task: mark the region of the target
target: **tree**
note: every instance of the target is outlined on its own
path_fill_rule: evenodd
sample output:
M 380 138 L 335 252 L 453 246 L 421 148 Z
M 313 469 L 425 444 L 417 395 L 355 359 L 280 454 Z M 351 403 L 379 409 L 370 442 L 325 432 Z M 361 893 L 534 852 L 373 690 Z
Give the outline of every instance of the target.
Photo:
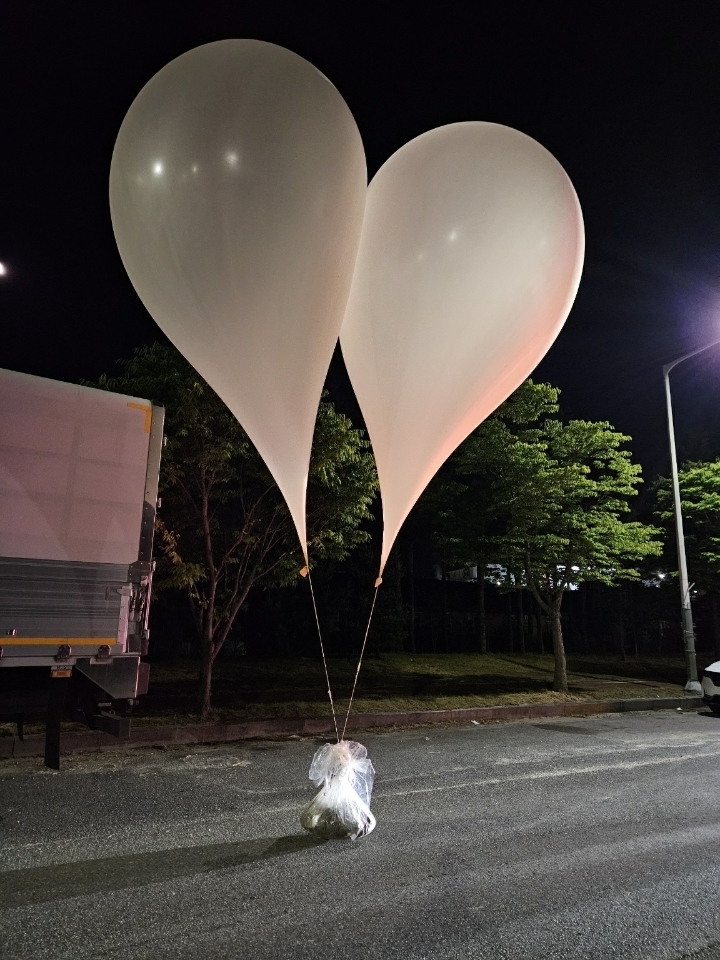
M 503 563 L 503 537 L 509 518 L 508 488 L 531 481 L 537 467 L 537 455 L 534 449 L 534 435 L 527 440 L 522 431 L 542 418 L 557 412 L 559 390 L 547 384 L 536 384 L 529 378 L 469 436 L 436 477 L 421 501 L 421 511 L 433 520 L 434 541 L 442 551 L 447 564 L 462 567 L 477 566 L 477 605 L 478 645 L 481 653 L 488 651 L 485 624 L 485 586 L 487 578 L 497 582 L 497 574 L 485 575 L 488 563 Z
M 720 571 L 720 459 L 710 462 L 690 462 L 683 464 L 678 474 L 680 488 L 686 552 L 693 579 L 704 589 L 718 590 L 717 582 Z M 661 478 L 656 485 L 657 517 L 666 527 L 673 530 L 675 521 L 672 488 L 670 478 Z M 672 537 L 668 537 L 669 542 L 674 542 Z
M 631 438 L 616 432 L 608 422 L 571 421 L 566 424 L 549 418 L 533 431 L 531 469 L 514 476 L 510 493 L 509 520 L 504 538 L 511 569 L 522 569 L 525 581 L 551 623 L 555 661 L 553 690 L 567 692 L 567 673 L 560 609 L 565 592 L 572 585 L 596 581 L 612 587 L 624 580 L 637 580 L 641 576 L 635 565 L 646 557 L 660 554 L 662 547 L 656 527 L 623 518 L 630 510 L 628 498 L 637 494 L 637 486 L 642 482 L 640 466 L 632 463 L 630 452 L 620 447 Z
M 166 407 L 165 431 L 167 439 L 161 467 L 160 488 L 162 504 L 156 524 L 157 588 L 178 587 L 188 596 L 201 647 L 198 710 L 206 718 L 211 707 L 212 668 L 252 587 L 293 583 L 303 562 L 295 528 L 284 501 L 269 471 L 237 420 L 197 372 L 174 348 L 157 343 L 137 349 L 132 358 L 119 362 L 123 372 L 117 377 L 103 376 L 95 386 L 151 399 Z M 378 488 L 374 464 L 365 435 L 323 398 L 319 409 L 308 481 L 308 547 L 312 563 L 325 559 L 342 559 L 369 536 L 360 524 L 370 517 L 370 506 Z
M 718 600 L 720 596 L 720 460 L 710 461 L 699 461 L 684 463 L 678 473 L 681 498 L 685 545 L 689 574 L 696 587 L 708 596 L 712 606 L 716 653 L 720 656 L 720 618 L 718 610 Z M 656 485 L 657 518 L 666 527 L 668 544 L 675 544 L 675 521 L 672 488 L 670 478 L 661 478 Z M 677 563 L 674 551 L 671 546 L 669 563 Z
M 448 502 L 440 521 L 442 537 L 453 546 L 453 556 L 471 564 L 471 556 L 499 564 L 506 570 L 504 588 L 511 590 L 529 589 L 551 622 L 555 660 L 554 690 L 567 692 L 567 674 L 560 609 L 564 593 L 572 585 L 595 580 L 612 586 L 625 579 L 639 579 L 634 563 L 661 550 L 656 528 L 623 518 L 630 510 L 627 499 L 637 493 L 641 470 L 621 446 L 630 439 L 603 422 L 572 421 L 566 425 L 551 416 L 557 411 L 558 391 L 549 385 L 526 382 L 462 445 L 449 466 L 450 476 L 443 479 Z

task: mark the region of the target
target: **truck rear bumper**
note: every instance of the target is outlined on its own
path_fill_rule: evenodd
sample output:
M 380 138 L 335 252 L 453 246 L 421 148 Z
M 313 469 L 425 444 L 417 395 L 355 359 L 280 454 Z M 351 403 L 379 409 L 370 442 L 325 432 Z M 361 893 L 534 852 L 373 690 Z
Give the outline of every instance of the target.
M 51 656 L 13 657 L 3 656 L 0 660 L 0 668 L 19 667 L 28 667 L 49 669 L 56 672 L 60 667 L 76 670 L 100 689 L 112 700 L 134 699 L 146 693 L 148 688 L 150 665 L 142 662 L 138 654 L 121 654 L 102 660 L 95 657 L 71 657 L 60 662 Z

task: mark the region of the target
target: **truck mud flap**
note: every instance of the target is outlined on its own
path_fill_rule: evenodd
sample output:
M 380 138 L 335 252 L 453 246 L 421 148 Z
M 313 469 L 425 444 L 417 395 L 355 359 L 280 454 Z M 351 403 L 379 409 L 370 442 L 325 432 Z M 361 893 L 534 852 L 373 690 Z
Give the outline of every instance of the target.
M 138 683 L 141 665 L 139 656 L 119 656 L 102 663 L 78 659 L 75 665 L 75 669 L 105 692 L 113 700 L 127 699 L 134 699 L 138 694 Z

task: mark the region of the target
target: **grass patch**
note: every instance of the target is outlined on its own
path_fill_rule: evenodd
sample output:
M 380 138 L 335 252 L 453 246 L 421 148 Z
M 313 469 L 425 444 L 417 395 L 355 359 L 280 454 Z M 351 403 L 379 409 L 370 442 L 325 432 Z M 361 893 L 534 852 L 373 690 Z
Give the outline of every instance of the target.
M 552 690 L 554 663 L 552 655 L 456 654 L 395 654 L 364 660 L 352 712 L 361 713 L 398 712 L 538 703 L 676 696 L 682 695 L 685 681 L 685 666 L 682 658 L 653 658 L 624 661 L 597 656 L 569 657 L 568 662 L 569 693 L 563 695 Z M 217 660 L 214 670 L 212 711 L 209 720 L 235 722 L 268 719 L 299 719 L 331 715 L 321 660 L 305 658 L 260 661 L 230 658 Z M 151 667 L 149 692 L 136 708 L 133 723 L 138 726 L 174 725 L 201 722 L 194 703 L 199 665 L 197 661 L 183 660 L 155 663 Z M 339 659 L 328 662 L 337 712 L 344 716 L 356 667 L 355 660 Z M 0 724 L 0 735 L 15 735 L 14 724 Z M 27 724 L 27 733 L 43 733 L 43 724 Z M 82 724 L 63 723 L 63 731 L 83 730 Z
M 569 692 L 563 695 L 552 690 L 554 663 L 551 655 L 527 654 L 523 656 L 466 654 L 393 654 L 364 661 L 353 708 L 354 712 L 363 713 L 450 709 L 511 704 L 679 696 L 684 686 L 684 662 L 680 659 L 649 659 L 625 662 L 605 657 L 569 658 L 568 663 Z M 300 658 L 289 660 L 218 660 L 214 670 L 212 719 L 233 722 L 258 719 L 311 717 L 331 715 L 322 664 L 316 659 Z M 192 660 L 153 664 L 149 695 L 142 700 L 135 722 L 141 724 L 196 722 L 194 698 L 198 664 Z M 329 662 L 330 677 L 338 713 L 345 712 L 357 662 L 340 658 Z

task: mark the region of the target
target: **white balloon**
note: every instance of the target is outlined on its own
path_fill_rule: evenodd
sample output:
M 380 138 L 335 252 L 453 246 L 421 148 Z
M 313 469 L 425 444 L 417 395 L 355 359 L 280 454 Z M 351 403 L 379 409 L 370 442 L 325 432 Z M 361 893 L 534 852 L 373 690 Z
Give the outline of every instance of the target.
M 117 137 L 110 173 L 110 203 L 113 226 L 121 257 L 137 293 L 162 330 L 216 391 L 244 427 L 275 478 L 290 508 L 306 558 L 305 497 L 312 438 L 321 392 L 346 305 L 363 217 L 367 180 L 363 145 L 352 115 L 336 88 L 310 63 L 282 47 L 255 40 L 223 40 L 193 49 L 171 62 L 149 81 L 130 107 Z
M 385 163 L 370 184 L 357 264 L 340 339 L 344 359 L 370 435 L 378 469 L 383 507 L 384 529 L 380 573 L 404 519 L 438 468 L 469 433 L 521 384 L 548 350 L 566 319 L 578 288 L 584 253 L 584 232 L 579 202 L 568 176 L 550 153 L 530 137 L 502 125 L 468 121 L 435 129 L 406 144 Z

